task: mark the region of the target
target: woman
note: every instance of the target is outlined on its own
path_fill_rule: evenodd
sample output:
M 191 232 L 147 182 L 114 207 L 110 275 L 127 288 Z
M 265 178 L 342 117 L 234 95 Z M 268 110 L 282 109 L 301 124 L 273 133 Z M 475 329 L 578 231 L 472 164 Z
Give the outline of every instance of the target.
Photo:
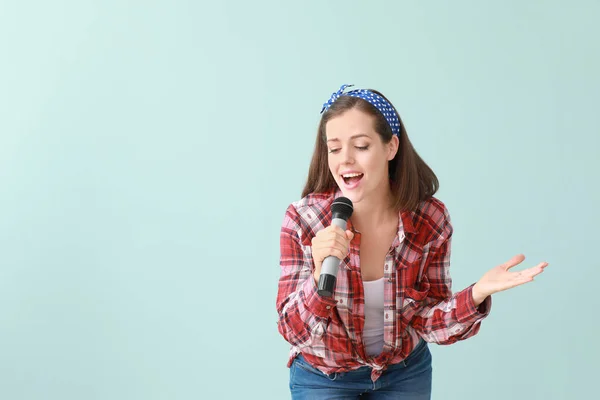
M 448 344 L 471 337 L 479 331 L 481 321 L 491 312 L 491 294 L 529 282 L 547 266 L 545 262 L 517 273 L 508 270 L 525 259 L 519 255 L 487 272 L 478 282 L 457 293 L 452 294 L 449 270 L 452 227 L 446 206 L 433 196 L 438 188 L 437 178 L 411 145 L 397 111 L 382 94 L 374 90 L 346 90 L 349 85 L 343 85 L 324 105 L 306 185 L 301 199 L 287 208 L 280 235 L 281 269 L 276 305 L 279 315 L 278 330 L 291 345 L 289 361 L 291 394 L 293 399 L 429 399 L 431 391 L 431 356 L 427 343 Z M 328 255 L 341 259 L 334 296 L 319 296 L 317 288 L 322 262 Z M 351 199 L 354 209 L 345 231 L 331 223 L 331 203 L 340 195 Z

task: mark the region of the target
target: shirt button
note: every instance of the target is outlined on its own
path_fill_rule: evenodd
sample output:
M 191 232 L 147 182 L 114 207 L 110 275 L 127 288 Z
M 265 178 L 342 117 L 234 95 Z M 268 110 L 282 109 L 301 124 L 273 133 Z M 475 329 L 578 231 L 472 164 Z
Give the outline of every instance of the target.
M 328 305 L 327 307 L 326 305 L 326 309 L 330 309 L 332 307 Z
M 389 277 L 388 282 L 392 282 L 392 278 L 390 278 Z

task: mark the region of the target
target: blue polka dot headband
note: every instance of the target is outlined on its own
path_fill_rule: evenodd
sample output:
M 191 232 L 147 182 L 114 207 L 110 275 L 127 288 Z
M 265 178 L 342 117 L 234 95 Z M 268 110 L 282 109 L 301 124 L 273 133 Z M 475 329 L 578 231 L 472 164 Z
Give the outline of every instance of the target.
M 399 136 L 400 134 L 400 123 L 397 115 L 391 104 L 381 96 L 366 89 L 357 89 L 344 93 L 344 89 L 355 85 L 343 84 L 338 91 L 333 93 L 328 101 L 324 103 L 321 112 L 322 113 L 328 110 L 333 103 L 341 96 L 348 96 L 360 98 L 365 100 L 374 106 L 384 116 L 390 127 L 394 135 Z

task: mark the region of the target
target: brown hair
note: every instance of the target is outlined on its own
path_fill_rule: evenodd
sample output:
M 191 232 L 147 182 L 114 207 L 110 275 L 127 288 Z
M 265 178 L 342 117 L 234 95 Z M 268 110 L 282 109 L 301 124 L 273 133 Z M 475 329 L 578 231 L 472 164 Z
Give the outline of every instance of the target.
M 395 157 L 388 163 L 391 191 L 395 201 L 395 208 L 400 211 L 411 211 L 416 209 L 421 201 L 428 199 L 436 193 L 439 187 L 438 179 L 433 171 L 417 153 L 409 139 L 403 123 L 398 113 L 394 107 L 400 123 L 399 147 Z M 312 193 L 328 192 L 337 188 L 337 184 L 329 171 L 325 129 L 326 123 L 330 120 L 354 108 L 373 116 L 375 120 L 375 130 L 380 136 L 383 143 L 389 143 L 393 134 L 391 128 L 382 114 L 370 103 L 360 98 L 349 96 L 340 96 L 322 116 L 318 127 L 318 131 L 313 154 L 309 169 L 308 178 L 302 193 L 302 197 Z M 385 98 L 382 94 L 374 90 L 369 90 L 375 93 Z

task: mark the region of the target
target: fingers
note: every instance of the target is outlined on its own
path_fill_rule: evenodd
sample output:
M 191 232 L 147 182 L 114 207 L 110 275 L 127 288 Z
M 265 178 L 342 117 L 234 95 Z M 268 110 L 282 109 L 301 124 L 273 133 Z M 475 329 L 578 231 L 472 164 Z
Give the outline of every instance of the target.
M 529 282 L 533 281 L 535 276 L 539 275 L 547 267 L 548 263 L 546 262 L 542 262 L 537 265 L 533 267 L 517 272 L 510 272 L 511 276 L 507 282 L 508 284 L 508 288 L 519 286 Z
M 543 272 L 543 271 L 548 264 L 547 262 L 542 262 L 540 263 L 534 267 L 529 268 L 524 270 L 520 272 L 519 273 L 522 278 L 529 278 L 534 279 L 532 278 L 536 276 Z
M 323 241 L 332 246 L 338 245 L 344 248 L 348 247 L 349 243 L 349 239 L 347 237 L 347 233 L 338 227 L 334 227 L 337 229 L 332 229 L 323 233 Z
M 503 264 L 502 263 L 502 267 L 506 270 L 507 270 L 519 264 L 523 261 L 524 261 L 525 257 L 523 254 L 518 254 Z
M 312 240 L 312 248 L 313 258 L 320 263 L 328 256 L 334 256 L 340 259 L 344 259 L 349 251 L 349 242 L 354 236 L 352 232 L 348 230 L 345 231 L 336 226 L 332 225 L 318 232 Z
M 341 228 L 332 225 L 318 232 L 313 239 L 313 244 L 316 242 L 320 243 L 328 241 L 337 241 L 341 244 L 343 244 L 347 241 L 346 234 Z
M 519 264 L 525 260 L 525 256 L 522 254 L 518 254 L 513 257 L 508 261 L 501 265 L 505 270 L 507 270 Z M 532 268 L 541 268 L 542 270 L 549 264 L 546 262 L 542 262 Z

